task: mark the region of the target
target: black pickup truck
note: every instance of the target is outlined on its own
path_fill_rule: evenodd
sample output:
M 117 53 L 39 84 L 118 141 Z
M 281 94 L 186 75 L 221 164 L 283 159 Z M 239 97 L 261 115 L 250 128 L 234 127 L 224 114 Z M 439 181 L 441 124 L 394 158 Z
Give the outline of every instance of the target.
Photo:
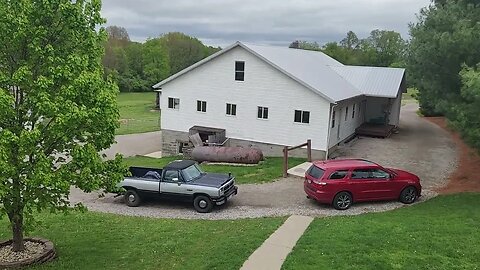
M 126 204 L 133 207 L 140 205 L 142 198 L 153 195 L 176 200 L 193 202 L 195 210 L 202 213 L 206 213 L 212 210 L 214 205 L 222 205 L 233 196 L 237 194 L 238 189 L 235 185 L 235 178 L 230 174 L 222 174 L 204 173 L 195 161 L 185 160 L 172 162 L 162 169 L 147 168 L 141 167 L 130 167 L 131 176 L 127 176 L 118 185 L 126 190 L 124 196 Z

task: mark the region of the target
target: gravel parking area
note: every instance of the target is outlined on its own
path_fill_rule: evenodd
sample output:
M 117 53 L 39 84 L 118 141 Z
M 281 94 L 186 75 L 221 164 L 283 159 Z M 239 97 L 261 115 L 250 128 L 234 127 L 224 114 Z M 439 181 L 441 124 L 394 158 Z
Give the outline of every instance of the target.
M 226 205 L 215 209 L 212 213 L 204 214 L 197 213 L 190 204 L 185 204 L 156 201 L 145 202 L 142 206 L 134 208 L 128 207 L 122 202 L 122 197 L 114 198 L 110 194 L 103 198 L 98 198 L 97 194 L 86 194 L 74 189 L 71 195 L 72 202 L 81 202 L 91 210 L 96 211 L 135 216 L 140 216 L 187 219 L 227 219 L 250 218 L 269 216 L 283 216 L 295 214 L 313 216 L 353 215 L 369 212 L 377 212 L 390 210 L 406 206 L 402 203 L 396 202 L 383 202 L 354 204 L 351 208 L 345 211 L 338 211 L 327 205 L 321 205 L 307 199 L 303 190 L 303 179 L 290 177 L 271 183 L 257 185 L 251 184 L 239 186 L 239 194 Z M 408 170 L 420 176 L 424 188 L 423 195 L 418 202 L 422 202 L 436 195 L 435 190 L 446 183 L 450 174 L 455 170 L 457 156 L 456 147 L 448 133 L 439 127 L 421 118 L 416 115 L 417 104 L 408 104 L 402 107 L 400 132 L 387 139 L 363 138 L 356 140 L 347 146 L 340 147 L 336 155 L 343 157 L 349 157 L 366 158 L 390 167 Z

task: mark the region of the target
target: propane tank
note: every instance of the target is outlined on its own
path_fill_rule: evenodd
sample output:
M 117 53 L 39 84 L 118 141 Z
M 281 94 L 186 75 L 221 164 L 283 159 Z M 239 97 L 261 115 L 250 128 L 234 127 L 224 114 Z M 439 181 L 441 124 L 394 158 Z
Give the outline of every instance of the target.
M 245 164 L 258 164 L 263 158 L 263 154 L 261 150 L 256 148 L 234 147 L 228 147 L 206 146 L 200 146 L 194 148 L 191 154 L 192 159 L 198 162 L 205 162 L 203 161 L 214 162 L 238 163 Z

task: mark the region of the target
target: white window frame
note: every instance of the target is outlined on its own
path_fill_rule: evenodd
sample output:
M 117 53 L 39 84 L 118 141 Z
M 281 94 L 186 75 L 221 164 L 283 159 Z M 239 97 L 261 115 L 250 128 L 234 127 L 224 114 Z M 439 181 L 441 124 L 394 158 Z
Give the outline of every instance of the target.
M 197 112 L 206 113 L 207 107 L 207 102 L 203 100 L 197 100 Z M 200 104 L 200 109 L 199 107 Z
M 179 110 L 180 103 L 180 99 L 179 98 L 169 97 L 168 98 L 168 103 L 167 107 L 170 109 L 177 110 Z M 172 108 L 170 105 L 171 103 L 170 102 L 172 99 Z
M 261 106 L 257 106 L 257 119 L 264 120 L 268 120 L 269 115 L 269 111 L 268 107 Z
M 309 111 L 299 110 L 294 110 L 294 123 L 297 124 L 310 124 L 311 112 Z M 295 117 L 297 112 L 298 111 L 300 112 L 300 122 L 296 121 Z M 304 122 L 304 115 L 305 117 L 304 113 L 308 113 L 308 122 Z
M 237 104 L 230 103 L 226 103 L 226 115 L 229 116 L 236 116 L 237 114 Z M 230 105 L 230 109 L 229 107 Z

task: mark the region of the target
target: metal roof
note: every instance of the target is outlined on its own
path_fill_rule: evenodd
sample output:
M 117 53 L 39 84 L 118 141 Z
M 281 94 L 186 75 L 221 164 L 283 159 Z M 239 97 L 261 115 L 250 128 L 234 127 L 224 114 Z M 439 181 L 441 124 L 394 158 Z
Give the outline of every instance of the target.
M 367 96 L 382 97 L 395 98 L 398 94 L 399 89 L 404 75 L 405 70 L 400 68 L 375 67 L 361 66 L 344 66 L 332 65 L 330 67 L 359 90 Z
M 225 53 L 236 47 L 241 47 L 258 57 L 291 78 L 333 103 L 350 98 L 361 95 L 385 97 L 396 97 L 403 77 L 404 69 L 371 67 L 346 66 L 336 60 L 321 52 L 275 46 L 253 45 L 245 44 L 237 42 L 181 71 L 156 84 L 152 87 L 157 89 L 168 82 Z

